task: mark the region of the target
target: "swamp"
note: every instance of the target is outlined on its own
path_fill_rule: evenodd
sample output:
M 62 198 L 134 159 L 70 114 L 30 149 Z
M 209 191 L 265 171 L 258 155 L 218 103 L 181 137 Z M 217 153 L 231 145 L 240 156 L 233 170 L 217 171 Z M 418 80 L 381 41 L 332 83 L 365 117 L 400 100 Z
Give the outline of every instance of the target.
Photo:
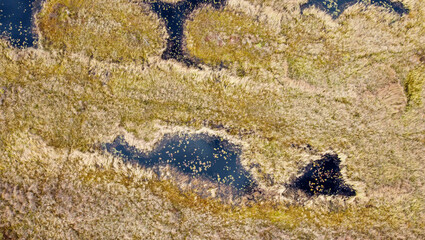
M 344 1 L 274 0 L 74 0 L 6 1 L 0 3 L 0 239 L 425 239 L 425 103 L 425 0 Z

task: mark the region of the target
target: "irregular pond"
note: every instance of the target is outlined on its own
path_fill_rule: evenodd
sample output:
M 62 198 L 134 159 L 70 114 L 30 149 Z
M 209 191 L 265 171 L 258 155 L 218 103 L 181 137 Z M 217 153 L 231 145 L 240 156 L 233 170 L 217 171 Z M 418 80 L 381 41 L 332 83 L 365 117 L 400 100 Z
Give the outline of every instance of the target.
M 184 28 L 185 22 L 189 15 L 196 9 L 202 6 L 210 5 L 216 9 L 220 9 L 226 4 L 226 0 L 186 0 L 175 3 L 169 3 L 156 0 L 148 3 L 153 11 L 164 21 L 168 35 L 166 50 L 162 53 L 162 58 L 166 60 L 169 59 L 174 59 L 186 64 L 188 66 L 195 66 L 196 59 L 192 58 L 185 52 L 184 33 Z
M 112 154 L 121 157 L 124 161 L 136 163 L 143 167 L 149 168 L 158 165 L 169 165 L 183 173 L 195 177 L 199 177 L 215 183 L 228 185 L 241 194 L 248 194 L 257 188 L 257 184 L 247 170 L 241 165 L 239 157 L 240 153 L 240 149 L 235 145 L 219 137 L 205 134 L 201 134 L 187 135 L 166 136 L 160 141 L 152 152 L 146 153 L 128 144 L 123 137 L 118 137 L 111 143 L 104 144 L 103 149 Z
M 304 170 L 302 175 L 293 182 L 293 187 L 304 191 L 309 195 L 319 195 L 317 194 L 328 195 L 356 196 L 355 190 L 350 186 L 345 183 L 343 177 L 341 173 L 340 165 L 341 161 L 336 154 L 325 154 L 321 159 L 313 162 L 307 165 Z
M 386 8 L 400 15 L 407 14 L 409 13 L 409 9 L 406 8 L 402 3 L 398 1 L 382 0 L 372 0 L 368 1 L 362 0 L 309 0 L 308 2 L 301 5 L 300 8 L 302 14 L 305 9 L 314 6 L 330 15 L 335 19 L 339 17 L 345 9 L 358 3 L 372 4 Z
M 33 33 L 33 28 L 32 19 L 33 13 L 35 9 L 35 0 L 0 0 L 0 35 L 9 39 L 12 45 L 16 47 L 30 47 L 34 46 L 35 36 Z

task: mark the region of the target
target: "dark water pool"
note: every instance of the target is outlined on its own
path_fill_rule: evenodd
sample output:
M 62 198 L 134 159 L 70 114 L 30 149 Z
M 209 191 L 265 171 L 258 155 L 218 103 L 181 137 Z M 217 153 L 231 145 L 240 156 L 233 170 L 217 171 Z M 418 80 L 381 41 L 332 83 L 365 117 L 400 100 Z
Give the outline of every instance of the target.
M 32 0 L 0 0 L 0 34 L 4 37 L 10 40 L 12 45 L 18 47 L 30 47 L 34 45 L 35 37 L 32 31 L 32 18 L 33 12 L 36 7 L 36 1 Z
M 181 172 L 195 177 L 199 177 L 209 181 L 230 186 L 240 193 L 245 194 L 251 193 L 255 189 L 257 185 L 249 172 L 244 169 L 239 160 L 240 149 L 236 146 L 228 141 L 215 136 L 210 136 L 206 134 L 195 134 L 197 135 L 166 136 L 155 148 L 152 152 L 148 153 L 143 152 L 129 145 L 122 137 L 118 137 L 111 143 L 105 143 L 103 149 L 116 156 L 122 157 L 126 161 L 136 163 L 143 167 L 149 168 L 158 165 L 169 165 Z
M 341 160 L 339 158 L 336 154 L 325 154 L 321 159 L 313 162 L 306 166 L 302 175 L 293 182 L 293 187 L 300 189 L 307 193 L 309 195 L 334 195 L 351 196 L 355 196 L 356 194 L 355 190 L 344 182 L 340 167 Z
M 300 8 L 302 13 L 306 9 L 314 6 L 315 7 L 323 11 L 332 16 L 334 19 L 339 17 L 342 12 L 349 7 L 353 5 L 358 3 L 371 4 L 383 7 L 400 15 L 409 14 L 409 9 L 405 7 L 402 3 L 398 1 L 382 0 L 372 0 L 368 1 L 364 0 L 309 0 L 308 2 L 301 5 Z
M 153 1 L 148 3 L 153 11 L 164 21 L 168 35 L 166 50 L 162 53 L 162 58 L 166 60 L 169 59 L 174 59 L 183 63 L 189 66 L 195 66 L 197 60 L 189 56 L 185 50 L 184 33 L 184 24 L 189 15 L 196 9 L 206 5 L 210 5 L 216 9 L 220 9 L 226 4 L 226 0 L 185 0 L 175 3 L 170 3 L 159 1 Z

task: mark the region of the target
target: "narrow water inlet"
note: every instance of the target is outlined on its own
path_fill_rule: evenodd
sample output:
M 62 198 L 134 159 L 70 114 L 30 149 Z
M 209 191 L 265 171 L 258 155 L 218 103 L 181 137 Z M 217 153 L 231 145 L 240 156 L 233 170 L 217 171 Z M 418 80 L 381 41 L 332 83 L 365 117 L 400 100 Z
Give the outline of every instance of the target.
M 166 50 L 163 52 L 162 57 L 165 60 L 170 59 L 174 59 L 186 64 L 188 66 L 196 66 L 196 60 L 185 51 L 185 47 L 184 24 L 189 15 L 197 8 L 207 5 L 211 5 L 213 8 L 218 9 L 222 8 L 226 4 L 226 0 L 185 0 L 174 3 L 169 3 L 157 0 L 146 3 L 150 5 L 152 11 L 158 15 L 165 23 L 166 28 L 168 35 Z
M 157 145 L 153 151 L 146 153 L 128 144 L 123 137 L 119 136 L 111 143 L 107 143 L 102 146 L 104 150 L 116 156 L 120 157 L 126 162 L 132 162 L 146 168 L 151 168 L 158 165 L 169 165 L 184 174 L 200 178 L 219 184 L 224 184 L 231 187 L 239 194 L 248 194 L 255 190 L 257 185 L 250 173 L 241 165 L 239 156 L 241 151 L 236 145 L 229 142 L 229 141 L 216 136 L 211 136 L 207 134 L 186 134 L 184 135 L 166 135 Z
M 16 47 L 30 47 L 34 46 L 35 36 L 33 32 L 33 14 L 36 10 L 36 5 L 42 1 L 28 0 L 0 0 L 0 35 L 4 38 L 9 39 L 11 44 Z

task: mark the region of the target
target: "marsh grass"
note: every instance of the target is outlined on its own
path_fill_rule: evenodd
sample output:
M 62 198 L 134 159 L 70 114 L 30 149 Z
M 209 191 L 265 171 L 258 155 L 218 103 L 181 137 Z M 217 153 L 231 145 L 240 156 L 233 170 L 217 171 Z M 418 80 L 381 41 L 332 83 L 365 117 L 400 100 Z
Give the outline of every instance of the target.
M 203 10 L 194 15 L 186 30 L 190 52 L 212 65 L 221 63 L 220 53 L 229 63 L 229 69 L 188 69 L 177 63 L 160 59 L 164 38 L 162 24 L 146 13 L 139 6 L 115 1 L 47 1 L 37 23 L 42 35 L 39 49 L 16 49 L 0 39 L 0 222 L 2 235 L 20 238 L 184 238 L 339 238 L 424 238 L 424 174 L 425 110 L 419 102 L 424 97 L 422 52 L 424 39 L 424 1 L 407 2 L 411 12 L 402 19 L 373 7 L 363 10 L 355 6 L 346 10 L 336 22 L 323 13 L 311 11 L 300 17 L 293 2 L 283 5 L 269 0 L 263 7 L 244 0 L 256 9 L 271 8 L 266 11 L 239 13 L 230 7 L 222 12 Z M 165 133 L 179 128 L 195 130 L 208 128 L 243 144 L 242 163 L 273 197 L 237 207 L 212 199 L 200 198 L 196 191 L 184 189 L 173 179 L 158 179 L 152 171 L 129 166 L 110 156 L 101 154 L 94 146 L 99 143 L 108 142 L 124 132 L 143 142 L 150 142 Z M 328 150 L 345 156 L 342 169 L 345 179 L 361 194 L 351 199 L 332 197 L 309 197 L 285 188 L 285 183 L 295 179 L 301 169 Z M 257 62 L 255 46 L 238 49 L 234 46 L 210 46 L 201 42 L 208 33 L 197 28 L 206 24 L 219 34 L 249 34 L 258 30 L 262 40 L 269 43 L 270 53 Z M 131 47 L 129 30 L 157 41 L 157 45 Z M 280 21 L 256 21 L 255 13 L 265 17 L 270 14 Z M 55 11 L 60 14 L 53 20 L 48 16 Z M 234 55 L 225 52 L 235 49 Z M 61 2 L 59 10 L 53 10 Z
M 158 20 L 154 15 L 149 13 L 149 10 L 127 1 L 97 1 L 60 0 L 56 1 L 47 1 L 44 5 L 42 10 L 37 17 L 37 25 L 42 37 L 41 39 L 41 45 L 46 48 L 74 52 L 82 52 L 86 55 L 100 60 L 104 60 L 116 62 L 130 62 L 143 63 L 150 56 L 158 54 L 164 45 L 163 37 L 165 32 L 158 24 Z
M 206 63 L 215 66 L 222 65 L 227 66 L 236 65 L 239 71 L 238 75 L 243 76 L 252 69 L 265 69 L 270 63 L 272 54 L 276 49 L 276 37 L 268 26 L 263 24 L 247 15 L 229 10 L 221 11 L 212 11 L 212 9 L 206 8 L 198 11 L 192 16 L 193 20 L 188 22 L 186 28 L 187 34 L 187 45 L 189 52 Z

